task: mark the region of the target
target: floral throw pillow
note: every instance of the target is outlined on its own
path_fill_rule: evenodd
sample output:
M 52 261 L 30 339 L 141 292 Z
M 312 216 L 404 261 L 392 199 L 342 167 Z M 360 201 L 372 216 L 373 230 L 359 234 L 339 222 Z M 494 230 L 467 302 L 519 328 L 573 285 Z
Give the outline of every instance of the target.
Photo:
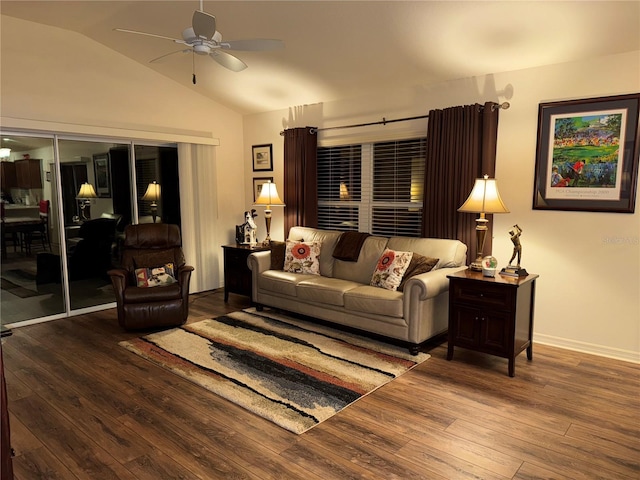
M 286 247 L 284 265 L 283 270 L 287 272 L 320 275 L 319 262 L 319 258 L 321 246 L 321 242 L 286 241 Z
M 385 249 L 378 261 L 371 280 L 370 285 L 395 291 L 401 283 L 403 276 L 409 265 L 414 252 L 393 251 L 395 250 Z
M 176 281 L 174 267 L 173 263 L 169 263 L 162 266 L 151 268 L 139 268 L 134 271 L 137 287 L 152 287 L 168 285 L 178 282 Z

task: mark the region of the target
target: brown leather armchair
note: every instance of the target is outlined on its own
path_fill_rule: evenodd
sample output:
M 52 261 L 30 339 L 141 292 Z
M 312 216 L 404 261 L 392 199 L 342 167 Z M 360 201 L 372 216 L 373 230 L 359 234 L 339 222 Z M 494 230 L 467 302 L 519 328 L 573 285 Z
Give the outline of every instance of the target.
M 139 224 L 125 227 L 125 236 L 122 254 L 122 268 L 108 271 L 116 295 L 118 319 L 120 326 L 128 330 L 135 330 L 182 325 L 187 321 L 189 302 L 188 298 L 190 277 L 194 267 L 186 265 L 182 249 L 180 232 L 177 225 L 163 224 Z M 138 287 L 134 270 L 142 268 L 155 268 L 169 263 L 174 263 L 176 283 L 153 287 Z

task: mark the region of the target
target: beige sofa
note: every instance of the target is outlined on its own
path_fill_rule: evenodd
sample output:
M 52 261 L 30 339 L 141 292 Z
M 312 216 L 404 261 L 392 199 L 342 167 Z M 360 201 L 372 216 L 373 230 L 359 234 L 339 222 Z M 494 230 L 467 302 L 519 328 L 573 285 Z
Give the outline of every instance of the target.
M 458 240 L 423 238 L 370 236 L 364 242 L 356 262 L 333 259 L 333 252 L 342 232 L 302 227 L 292 227 L 289 234 L 288 240 L 303 240 L 307 242 L 321 242 L 320 262 L 320 275 L 290 273 L 282 270 L 271 269 L 271 251 L 253 252 L 247 260 L 252 273 L 252 298 L 259 310 L 264 305 L 302 314 L 402 341 L 407 342 L 412 353 L 417 353 L 419 345 L 430 338 L 447 330 L 448 316 L 448 275 L 465 267 L 467 246 Z M 406 283 L 402 292 L 389 290 L 369 285 L 378 260 L 385 248 L 399 251 L 410 251 L 440 260 L 431 271 L 410 278 Z

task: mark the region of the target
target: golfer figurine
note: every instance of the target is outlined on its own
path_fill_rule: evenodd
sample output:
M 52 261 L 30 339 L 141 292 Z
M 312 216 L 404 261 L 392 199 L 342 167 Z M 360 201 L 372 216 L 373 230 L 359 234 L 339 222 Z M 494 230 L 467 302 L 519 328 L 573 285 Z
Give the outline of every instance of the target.
M 516 223 L 509 232 L 512 241 L 514 245 L 513 254 L 509 262 L 509 266 L 513 266 L 512 261 L 517 257 L 517 262 L 516 266 L 519 268 L 520 267 L 521 255 L 522 247 L 520 241 L 520 237 L 522 230 Z
M 511 240 L 514 246 L 513 253 L 508 266 L 503 268 L 500 273 L 504 275 L 519 277 L 528 275 L 527 271 L 521 267 L 521 258 L 522 248 L 520 238 L 522 230 L 516 223 L 509 232 Z M 513 266 L 513 261 L 517 258 L 517 263 Z

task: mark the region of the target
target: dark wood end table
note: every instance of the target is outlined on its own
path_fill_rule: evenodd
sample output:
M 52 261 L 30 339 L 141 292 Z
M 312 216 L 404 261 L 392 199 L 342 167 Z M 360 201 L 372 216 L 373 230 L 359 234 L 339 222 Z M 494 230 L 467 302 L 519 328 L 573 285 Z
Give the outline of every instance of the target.
M 222 245 L 224 253 L 224 301 L 227 302 L 229 293 L 234 293 L 251 297 L 252 291 L 252 273 L 247 264 L 247 260 L 249 255 L 254 252 L 270 250 L 270 246 L 264 246 L 260 244 L 253 246 L 238 244 Z
M 448 276 L 449 280 L 449 311 L 447 360 L 452 360 L 455 346 L 502 357 L 508 359 L 508 372 L 510 377 L 515 376 L 515 357 L 526 349 L 528 361 L 533 359 L 532 339 L 536 280 L 540 275 L 532 274 L 523 277 L 514 277 L 504 276 L 497 273 L 495 277 L 484 277 L 482 273 L 467 269 Z

